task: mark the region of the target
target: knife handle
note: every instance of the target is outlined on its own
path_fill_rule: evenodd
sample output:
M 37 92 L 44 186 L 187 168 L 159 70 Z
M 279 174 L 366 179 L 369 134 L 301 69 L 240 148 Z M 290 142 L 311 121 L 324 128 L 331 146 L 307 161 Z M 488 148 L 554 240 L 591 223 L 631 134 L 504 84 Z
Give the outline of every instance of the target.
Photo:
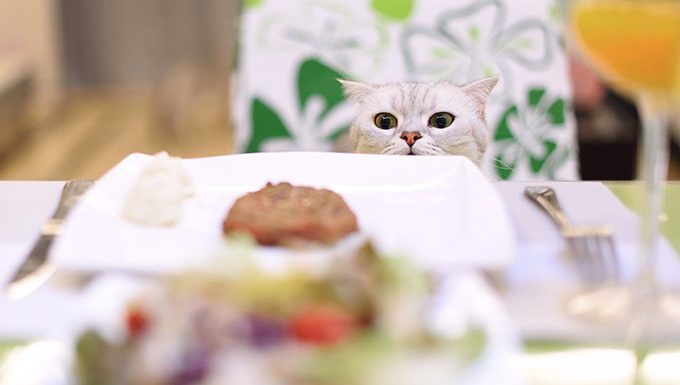
M 50 218 L 41 228 L 41 235 L 46 236 L 55 236 L 60 234 L 63 228 L 64 220 L 57 218 Z
M 84 193 L 95 183 L 91 180 L 77 179 L 76 180 L 72 180 L 66 183 L 63 188 L 59 203 L 52 216 L 50 222 L 56 220 L 63 221 L 70 210 Z
M 72 207 L 77 203 L 79 199 L 95 182 L 88 180 L 75 180 L 67 182 L 64 186 L 58 205 L 50 219 L 41 227 L 39 236 L 28 254 L 5 287 L 5 291 L 9 299 L 19 299 L 30 293 L 47 280 L 54 270 L 48 260 L 48 252 L 53 241 L 62 231 L 64 220 Z
M 55 236 L 53 235 L 46 235 L 42 234 L 36 241 L 28 254 L 29 257 L 24 260 L 24 261 L 17 270 L 12 278 L 12 282 L 17 282 L 30 275 L 44 265 L 47 259 L 47 254 L 51 244 Z

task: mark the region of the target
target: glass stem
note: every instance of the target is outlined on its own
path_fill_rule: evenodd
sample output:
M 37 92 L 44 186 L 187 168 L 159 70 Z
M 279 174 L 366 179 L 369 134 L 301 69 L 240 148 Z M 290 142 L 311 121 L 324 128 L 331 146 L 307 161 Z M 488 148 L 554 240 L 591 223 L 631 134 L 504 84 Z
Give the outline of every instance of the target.
M 645 342 L 642 334 L 648 332 L 649 322 L 653 322 L 656 312 L 660 309 L 656 308 L 659 292 L 656 277 L 656 271 L 659 243 L 659 225 L 662 209 L 663 191 L 667 174 L 668 164 L 668 135 L 667 131 L 668 115 L 663 103 L 658 103 L 653 97 L 642 97 L 639 104 L 642 121 L 642 160 L 641 173 L 643 184 L 642 205 L 640 235 L 633 287 L 633 311 L 629 335 L 630 342 L 636 347 Z
M 643 158 L 642 175 L 644 186 L 643 206 L 640 242 L 638 253 L 638 280 L 650 280 L 655 281 L 655 270 L 658 254 L 660 216 L 662 212 L 663 193 L 668 167 L 668 134 L 667 130 L 668 116 L 666 109 L 660 106 L 651 97 L 643 97 L 640 102 L 643 127 L 642 154 Z

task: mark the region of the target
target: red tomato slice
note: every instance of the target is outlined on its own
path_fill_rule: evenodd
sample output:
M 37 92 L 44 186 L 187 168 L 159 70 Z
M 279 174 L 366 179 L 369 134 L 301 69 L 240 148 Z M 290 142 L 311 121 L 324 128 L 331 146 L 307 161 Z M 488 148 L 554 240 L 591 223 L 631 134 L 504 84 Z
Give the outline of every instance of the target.
M 291 326 L 291 333 L 299 340 L 307 343 L 321 345 L 332 345 L 347 339 L 354 331 L 356 327 L 356 323 L 353 317 L 344 310 L 339 308 L 331 307 L 317 307 L 302 312 L 296 315 L 293 320 Z
M 126 315 L 126 325 L 128 330 L 132 336 L 137 336 L 143 333 L 147 329 L 149 321 L 145 313 L 140 309 L 135 307 L 130 309 Z

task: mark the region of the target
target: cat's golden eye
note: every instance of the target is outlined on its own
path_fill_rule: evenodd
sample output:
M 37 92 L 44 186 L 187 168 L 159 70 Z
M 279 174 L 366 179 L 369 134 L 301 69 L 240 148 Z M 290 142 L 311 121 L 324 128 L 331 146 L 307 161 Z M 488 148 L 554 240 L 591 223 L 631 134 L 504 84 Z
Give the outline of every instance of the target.
M 396 117 L 389 113 L 384 112 L 376 115 L 374 119 L 374 123 L 378 128 L 386 130 L 396 127 L 398 122 Z
M 439 112 L 432 115 L 429 120 L 429 125 L 432 127 L 442 129 L 448 127 L 452 124 L 455 119 L 453 115 L 447 112 Z

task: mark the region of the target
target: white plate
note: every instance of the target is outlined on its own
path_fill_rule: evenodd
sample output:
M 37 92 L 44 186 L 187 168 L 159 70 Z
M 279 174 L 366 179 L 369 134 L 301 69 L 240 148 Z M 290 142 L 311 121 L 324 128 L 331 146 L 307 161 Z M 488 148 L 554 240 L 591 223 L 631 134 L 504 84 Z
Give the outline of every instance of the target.
M 244 154 L 182 160 L 196 187 L 196 194 L 185 204 L 180 222 L 175 227 L 165 228 L 138 225 L 124 220 L 120 214 L 126 193 L 143 167 L 151 160 L 152 156 L 141 154 L 130 155 L 105 175 L 74 210 L 67 221 L 63 235 L 56 241 L 51 258 L 61 268 L 83 271 L 130 270 L 154 273 L 170 272 L 204 262 L 220 254 L 228 244 L 221 232 L 221 223 L 234 200 L 245 193 L 259 189 L 267 182 L 281 182 L 330 188 L 343 196 L 357 216 L 362 234 L 371 238 L 381 252 L 410 256 L 426 268 L 446 269 L 463 266 L 498 268 L 506 266 L 515 255 L 515 242 L 508 215 L 496 190 L 470 161 L 463 157 L 445 156 L 436 157 L 368 155 L 306 152 Z M 270 259 L 286 251 L 276 248 L 262 248 L 260 253 Z

